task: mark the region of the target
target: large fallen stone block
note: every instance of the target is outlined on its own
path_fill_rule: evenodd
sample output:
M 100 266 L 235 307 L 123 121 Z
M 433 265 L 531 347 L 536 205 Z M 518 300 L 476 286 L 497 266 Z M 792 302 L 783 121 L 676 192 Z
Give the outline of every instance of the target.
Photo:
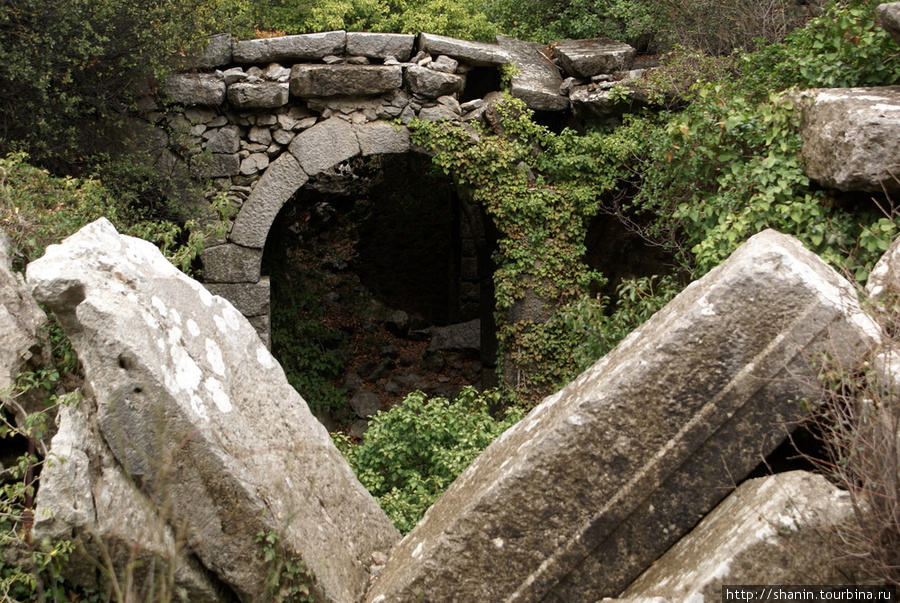
M 802 108 L 801 136 L 803 140 L 802 151 L 805 158 L 804 170 L 808 177 L 824 186 L 846 191 L 900 192 L 900 87 L 888 87 L 813 90 L 806 92 Z
M 795 239 L 768 230 L 753 237 L 720 266 L 688 288 L 566 388 L 542 401 L 527 417 L 500 437 L 462 474 L 398 546 L 366 600 L 372 603 L 419 601 L 595 601 L 620 592 L 708 512 L 783 439 L 804 410 L 794 399 L 809 394 L 816 377 L 809 356 L 825 350 L 837 358 L 850 359 L 881 336 L 877 325 L 859 310 L 854 288 Z
M 512 62 L 517 68 L 517 73 L 511 77 L 510 91 L 513 96 L 521 99 L 532 109 L 542 111 L 562 111 L 567 109 L 569 105 L 568 98 L 559 93 L 563 81 L 558 69 L 549 57 L 549 52 L 539 44 L 521 41 L 503 36 L 497 36 L 498 45 L 509 54 Z
M 125 597 L 135 600 L 150 600 L 152 592 L 163 593 L 182 592 L 188 600 L 210 603 L 233 601 L 233 596 L 187 549 L 186 543 L 165 520 L 164 515 L 150 499 L 140 491 L 116 461 L 97 429 L 95 402 L 88 398 L 60 406 L 58 418 L 59 428 L 51 443 L 51 454 L 41 473 L 35 514 L 34 535 L 36 540 L 69 541 L 76 545 L 63 569 L 64 575 L 69 582 L 86 588 L 106 591 L 114 581 Z
M 368 578 L 367 566 L 373 552 L 389 550 L 399 535 L 332 443 L 328 434 L 294 390 L 249 323 L 229 304 L 177 270 L 149 242 L 118 235 L 105 218 L 84 228 L 28 266 L 27 279 L 35 297 L 53 310 L 75 346 L 96 399 L 99 430 L 117 461 L 143 493 L 168 510 L 169 524 L 180 529 L 188 548 L 244 601 L 262 601 L 268 568 L 256 541 L 260 533 L 278 532 L 285 546 L 299 557 L 314 577 L 311 590 L 321 601 L 354 603 L 362 597 Z
M 509 63 L 510 58 L 507 52 L 495 44 L 462 40 L 445 36 L 425 33 L 420 33 L 419 38 L 419 49 L 434 56 L 444 55 L 478 66 L 497 66 Z
M 561 67 L 572 76 L 586 78 L 601 74 L 608 74 L 618 71 L 627 70 L 631 68 L 636 52 L 634 48 L 625 43 L 603 39 L 575 40 L 565 41 L 553 44 L 554 56 L 558 58 Z
M 720 504 L 693 530 L 668 551 L 621 594 L 622 598 L 664 597 L 674 601 L 690 600 L 719 600 L 723 585 L 754 584 L 854 584 L 854 575 L 859 575 L 861 560 L 847 556 L 837 532 L 856 520 L 849 494 L 828 482 L 823 476 L 800 471 L 748 480 Z

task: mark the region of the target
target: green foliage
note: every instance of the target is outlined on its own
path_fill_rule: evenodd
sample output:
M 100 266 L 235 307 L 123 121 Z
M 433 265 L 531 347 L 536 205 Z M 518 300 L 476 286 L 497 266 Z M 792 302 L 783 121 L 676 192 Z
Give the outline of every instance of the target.
M 876 9 L 878 0 L 846 0 L 831 3 L 822 15 L 810 21 L 806 27 L 797 30 L 787 37 L 784 44 L 770 45 L 753 54 L 743 57 L 744 81 L 750 90 L 779 90 L 795 86 L 807 88 L 893 85 L 900 81 L 900 63 L 897 59 L 898 49 L 888 33 L 878 24 Z
M 95 155 L 112 150 L 120 143 L 135 98 L 149 91 L 154 78 L 160 81 L 177 56 L 202 41 L 212 6 L 208 0 L 160 0 L 150 3 L 127 0 L 11 0 L 0 5 L 0 113 L 0 154 L 21 150 L 28 152 L 36 163 L 67 173 L 75 172 Z
M 273 530 L 267 531 L 260 530 L 255 537 L 256 543 L 261 545 L 261 554 L 268 567 L 265 585 L 264 600 L 274 603 L 314 603 L 317 599 L 313 592 L 315 577 L 299 556 L 288 548 L 284 543 L 279 533 Z
M 427 509 L 484 448 L 509 427 L 522 418 L 522 411 L 513 406 L 499 421 L 491 416 L 490 409 L 503 404 L 503 394 L 498 390 L 489 390 L 479 394 L 474 388 L 465 388 L 453 402 L 444 398 L 428 398 L 423 392 L 414 392 L 388 412 L 380 412 L 371 420 L 363 443 L 356 447 L 339 435 L 335 436 L 361 482 L 375 497 L 399 530 L 404 533 L 412 529 Z
M 193 261 L 202 250 L 208 238 L 224 236 L 232 208 L 224 195 L 216 196 L 210 209 L 220 217 L 217 221 L 202 226 L 197 220 L 190 220 L 182 226 L 170 221 L 154 220 L 144 216 L 140 208 L 116 198 L 96 179 L 58 178 L 27 163 L 28 157 L 21 153 L 14 153 L 0 159 L 0 227 L 11 237 L 14 265 L 21 270 L 26 263 L 41 256 L 48 245 L 58 242 L 87 224 L 101 217 L 106 217 L 124 234 L 140 237 L 155 243 L 174 264 L 184 271 L 190 271 Z

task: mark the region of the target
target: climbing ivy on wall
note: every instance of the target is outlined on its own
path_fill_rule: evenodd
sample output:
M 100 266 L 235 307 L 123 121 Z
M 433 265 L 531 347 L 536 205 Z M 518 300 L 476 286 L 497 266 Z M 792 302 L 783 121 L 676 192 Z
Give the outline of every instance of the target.
M 494 277 L 499 346 L 507 384 L 539 394 L 570 376 L 572 365 L 570 335 L 562 322 L 547 322 L 547 317 L 605 282 L 603 275 L 589 268 L 583 260 L 588 220 L 597 213 L 603 195 L 616 189 L 628 172 L 627 162 L 640 142 L 634 131 L 627 137 L 599 133 L 580 136 L 569 130 L 556 134 L 532 121 L 532 114 L 520 100 L 508 98 L 488 109 L 492 130 L 421 121 L 410 125 L 414 142 L 437 153 L 433 159 L 480 203 L 500 233 Z

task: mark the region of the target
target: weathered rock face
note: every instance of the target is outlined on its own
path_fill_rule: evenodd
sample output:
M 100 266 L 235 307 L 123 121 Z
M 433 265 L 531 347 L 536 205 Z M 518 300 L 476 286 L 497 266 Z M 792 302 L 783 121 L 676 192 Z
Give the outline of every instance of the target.
M 11 260 L 9 256 L 9 242 L 5 234 L 0 231 L 0 343 L 0 395 L 14 385 L 17 375 L 24 371 L 33 371 L 44 367 L 49 360 L 44 343 L 46 338 L 42 333 L 42 329 L 46 322 L 46 316 L 34 301 L 20 276 L 11 271 Z M 18 401 L 28 410 L 37 410 L 33 406 L 40 403 L 40 397 L 28 396 Z
M 123 471 L 99 433 L 96 421 L 96 404 L 89 398 L 61 407 L 58 418 L 59 428 L 51 443 L 51 456 L 41 472 L 34 527 L 36 539 L 71 540 L 77 544 L 63 570 L 68 581 L 86 588 L 106 590 L 111 574 L 127 595 L 137 600 L 147 600 L 154 587 L 159 593 L 161 568 L 172 568 L 171 581 L 163 579 L 163 590 L 183 589 L 189 601 L 222 602 L 232 601 L 234 595 L 192 556 L 187 553 L 185 539 L 166 523 L 161 511 Z M 105 568 L 106 573 L 97 571 L 97 564 Z
M 403 79 L 402 70 L 399 66 L 367 65 L 330 65 L 298 64 L 292 68 L 290 91 L 293 95 L 301 98 L 337 96 L 378 96 L 387 92 L 400 88 Z
M 877 9 L 879 20 L 884 28 L 891 36 L 896 43 L 900 46 L 900 2 L 892 2 L 879 5 Z
M 865 290 L 870 299 L 879 300 L 886 298 L 889 294 L 900 295 L 900 239 L 896 239 L 890 246 L 869 274 L 866 284 Z
M 497 36 L 498 45 L 510 55 L 512 63 L 518 68 L 518 72 L 511 79 L 511 93 L 514 97 L 522 99 L 531 109 L 547 111 L 561 111 L 567 109 L 569 105 L 568 98 L 560 94 L 560 87 L 563 81 L 557 68 L 549 57 L 550 52 L 540 45 L 499 36 Z
M 812 98 L 804 100 L 801 134 L 803 139 L 802 151 L 806 161 L 804 169 L 809 177 L 824 186 L 846 191 L 900 191 L 900 87 L 815 90 L 803 94 Z
M 423 52 L 433 55 L 444 55 L 478 66 L 493 66 L 506 64 L 510 62 L 510 57 L 503 49 L 493 44 L 466 41 L 433 34 L 423 33 L 419 35 L 419 49 Z
M 214 75 L 208 74 L 196 73 L 194 74 L 180 74 L 173 76 L 167 81 L 166 92 L 175 102 L 187 105 L 202 105 L 215 106 L 220 105 L 224 102 L 226 94 L 226 84 Z
M 725 263 L 691 286 L 574 382 L 536 407 L 525 419 L 498 439 L 463 473 L 397 548 L 366 600 L 372 603 L 429 600 L 456 601 L 590 601 L 616 595 L 722 499 L 783 437 L 802 409 L 793 402 L 814 380 L 807 356 L 825 348 L 839 357 L 852 357 L 881 335 L 877 326 L 859 310 L 853 288 L 797 241 L 769 230 L 752 238 Z M 573 472 L 573 466 L 591 470 Z
M 295 35 L 235 42 L 233 52 L 233 60 L 238 63 L 267 63 L 284 60 L 321 59 L 330 55 L 341 54 L 346 46 L 346 32 L 342 31 Z
M 554 56 L 558 57 L 561 66 L 569 73 L 577 77 L 587 78 L 602 74 L 611 74 L 617 71 L 624 71 L 630 69 L 636 53 L 634 48 L 626 44 L 610 40 L 598 39 L 596 40 L 585 40 L 565 41 L 553 45 Z
M 855 521 L 854 510 L 848 493 L 837 488 L 820 475 L 796 471 L 747 481 L 717 507 L 693 530 L 668 551 L 621 594 L 623 598 L 659 596 L 675 601 L 700 596 L 707 600 L 718 600 L 723 585 L 750 584 L 852 584 L 860 562 L 848 558 L 838 542 L 836 528 Z
M 30 264 L 26 277 L 36 298 L 49 306 L 57 315 L 76 348 L 97 401 L 97 423 L 116 460 L 148 498 L 171 509 L 170 525 L 179 526 L 188 545 L 202 562 L 245 601 L 260 601 L 267 567 L 257 552 L 256 534 L 274 529 L 315 575 L 314 591 L 325 601 L 347 602 L 360 600 L 367 583 L 367 565 L 373 552 L 388 550 L 399 535 L 369 494 L 363 489 L 325 431 L 292 387 L 249 323 L 233 307 L 175 269 L 150 243 L 118 235 L 107 220 L 98 220 Z

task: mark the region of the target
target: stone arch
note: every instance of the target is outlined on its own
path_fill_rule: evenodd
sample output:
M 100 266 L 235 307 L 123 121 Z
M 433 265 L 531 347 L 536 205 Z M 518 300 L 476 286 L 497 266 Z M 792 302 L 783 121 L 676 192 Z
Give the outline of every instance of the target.
M 263 250 L 274 220 L 283 206 L 313 177 L 341 163 L 359 156 L 405 153 L 412 150 L 408 128 L 381 121 L 354 124 L 339 117 L 331 117 L 296 135 L 287 150 L 268 166 L 247 200 L 243 203 L 225 243 L 206 250 L 203 255 L 204 273 L 211 282 L 207 287 L 229 300 L 254 324 L 264 341 L 269 342 L 269 281 L 261 273 Z

